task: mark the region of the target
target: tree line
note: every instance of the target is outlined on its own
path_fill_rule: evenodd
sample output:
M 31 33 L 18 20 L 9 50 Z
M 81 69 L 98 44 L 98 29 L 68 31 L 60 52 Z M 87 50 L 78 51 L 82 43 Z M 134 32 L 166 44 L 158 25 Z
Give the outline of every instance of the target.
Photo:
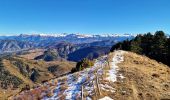
M 168 36 L 167 37 L 163 31 L 158 31 L 153 35 L 150 33 L 143 34 L 137 35 L 134 39 L 130 40 L 126 40 L 122 42 L 120 42 L 115 45 L 113 45 L 110 51 L 112 52 L 117 49 L 123 50 L 130 51 L 140 54 L 145 55 L 151 58 L 168 65 L 169 67 L 170 65 L 170 38 Z

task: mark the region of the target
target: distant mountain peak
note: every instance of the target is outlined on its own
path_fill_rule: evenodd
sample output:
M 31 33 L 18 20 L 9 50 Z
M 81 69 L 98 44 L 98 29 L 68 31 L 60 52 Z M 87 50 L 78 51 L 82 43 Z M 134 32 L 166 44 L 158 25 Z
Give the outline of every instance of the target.
M 68 34 L 70 33 L 59 33 L 61 34 L 56 33 L 48 34 L 42 33 L 40 34 L 34 33 L 32 34 L 21 34 L 18 36 L 24 36 L 22 37 L 26 36 L 24 37 L 29 36 L 34 36 L 49 37 L 69 37 L 84 38 L 88 38 L 103 37 L 123 37 L 136 36 L 136 34 L 126 34 L 128 33 L 122 34 L 96 34 L 98 35 L 90 34 L 86 34 L 74 33 Z

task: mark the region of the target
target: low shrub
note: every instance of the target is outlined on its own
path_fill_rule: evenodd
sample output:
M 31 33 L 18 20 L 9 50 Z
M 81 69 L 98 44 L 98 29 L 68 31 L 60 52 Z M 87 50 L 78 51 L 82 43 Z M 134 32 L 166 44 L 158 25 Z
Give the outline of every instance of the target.
M 79 62 L 77 62 L 77 64 L 75 68 L 72 68 L 71 72 L 73 73 L 79 71 L 80 71 L 86 68 L 90 67 L 94 65 L 94 61 L 90 60 L 86 58 L 84 59 Z

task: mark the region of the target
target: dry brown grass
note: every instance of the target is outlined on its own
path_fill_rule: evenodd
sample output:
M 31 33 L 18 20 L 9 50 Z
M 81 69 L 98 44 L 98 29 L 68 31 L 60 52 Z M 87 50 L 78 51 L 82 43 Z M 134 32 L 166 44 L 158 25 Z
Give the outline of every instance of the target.
M 16 76 L 22 80 L 23 82 L 24 80 L 24 83 L 28 84 L 32 86 L 33 86 L 34 83 L 30 80 L 29 80 L 19 72 L 19 68 L 18 70 L 14 65 L 11 64 L 9 60 L 3 60 L 3 63 L 5 67 L 5 69 L 9 71 L 12 75 Z
M 94 95 L 93 96 L 93 100 L 97 100 L 98 99 L 96 98 L 101 98 L 105 96 L 108 96 L 114 99 L 115 100 L 170 100 L 170 67 L 167 66 L 149 58 L 144 56 L 138 55 L 134 53 L 129 52 L 125 52 L 124 57 L 124 62 L 118 64 L 119 68 L 118 74 L 122 73 L 125 78 L 121 79 L 122 78 L 117 77 L 117 81 L 114 83 L 104 79 L 108 76 L 104 74 L 103 73 L 104 80 L 100 79 L 100 84 L 106 85 L 113 87 L 115 90 L 115 92 L 107 91 L 111 89 L 109 89 L 105 88 L 105 90 L 101 89 L 101 95 L 97 97 Z M 109 56 L 109 62 L 111 62 L 112 58 L 114 55 L 114 53 L 110 53 Z M 104 68 L 105 72 L 108 73 L 109 68 L 108 66 Z
M 37 61 L 28 59 L 21 57 L 15 57 L 13 58 L 18 59 L 28 65 L 29 65 L 30 69 L 33 68 L 34 68 L 39 71 L 40 76 L 38 77 L 40 78 L 38 78 L 36 83 L 34 83 L 27 77 L 26 77 L 20 73 L 19 69 L 9 60 L 4 59 L 3 62 L 5 69 L 9 71 L 12 75 L 16 76 L 22 80 L 23 82 L 23 84 L 19 87 L 22 87 L 22 85 L 27 84 L 28 84 L 32 87 L 37 85 L 43 81 L 52 79 L 53 78 L 58 77 L 58 76 L 71 71 L 72 68 L 75 67 L 76 63 L 74 62 L 70 62 L 65 60 L 59 61 L 46 62 L 44 61 Z M 12 95 L 14 95 L 18 93 L 21 89 L 19 88 L 14 90 L 9 88 L 8 90 L 4 90 L 0 88 L 0 100 L 2 100 Z M 48 71 L 48 67 L 53 66 L 56 65 L 58 66 L 57 74 L 55 75 Z M 6 92 L 4 95 L 4 91 L 6 91 Z
M 7 98 L 18 93 L 19 91 L 19 89 L 15 89 L 15 90 L 10 89 L 4 90 L 0 88 L 0 100 L 7 100 Z
M 32 60 L 36 57 L 42 55 L 43 54 L 45 50 L 43 49 L 32 49 L 34 50 L 29 50 L 27 54 L 20 55 L 20 57 L 21 57 Z
M 120 64 L 119 65 L 120 69 L 119 73 L 121 73 L 127 78 L 125 78 L 122 83 L 121 80 L 115 83 L 115 85 L 114 85 L 117 91 L 114 96 L 115 100 L 153 100 L 170 99 L 170 67 L 167 66 L 163 64 L 159 63 L 154 60 L 152 60 L 147 57 L 138 55 L 134 53 L 128 52 L 127 54 L 127 51 L 124 55 L 124 59 L 125 61 Z M 123 94 L 123 91 L 127 91 L 125 92 Z

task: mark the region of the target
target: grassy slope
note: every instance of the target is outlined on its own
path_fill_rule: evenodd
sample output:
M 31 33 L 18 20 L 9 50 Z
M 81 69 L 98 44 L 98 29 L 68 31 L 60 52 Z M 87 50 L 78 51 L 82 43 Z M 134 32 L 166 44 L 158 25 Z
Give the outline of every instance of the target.
M 116 82 L 114 85 L 117 91 L 114 96 L 115 100 L 122 100 L 126 98 L 126 100 L 130 100 L 134 99 L 135 100 L 141 100 L 145 99 L 146 100 L 155 100 L 166 99 L 170 99 L 170 68 L 167 66 L 163 64 L 159 63 L 144 56 L 136 55 L 138 54 L 128 52 L 124 54 L 124 59 L 125 61 L 120 64 L 119 63 L 120 70 L 119 72 L 123 74 L 126 78 L 121 81 Z M 125 93 L 122 91 L 126 91 Z
M 21 57 L 32 60 L 36 57 L 42 55 L 43 54 L 45 50 L 43 49 L 32 49 L 34 50 L 29 50 L 28 53 L 20 55 L 20 57 Z
M 22 75 L 16 67 L 17 66 L 12 65 L 9 60 L 5 60 L 4 58 L 3 62 L 6 70 L 8 70 L 12 75 L 16 76 L 22 80 L 25 82 L 23 83 L 30 84 L 32 87 L 33 83 L 33 82 L 27 78 Z
M 29 78 L 24 76 L 15 65 L 12 64 L 13 61 L 12 61 L 5 59 L 3 60 L 3 64 L 5 68 L 6 71 L 7 69 L 10 73 L 11 74 L 18 77 L 19 78 L 23 81 L 23 83 L 20 87 L 25 84 L 29 84 L 31 87 L 42 82 L 42 81 L 49 80 L 52 78 L 56 77 L 56 75 L 54 75 L 48 71 L 48 67 L 51 66 L 58 65 L 59 70 L 57 70 L 58 74 L 59 75 L 63 74 L 65 72 L 69 72 L 75 65 L 75 63 L 74 62 L 62 61 L 56 61 L 50 62 L 40 61 L 30 60 L 25 58 L 19 57 L 14 57 L 14 59 L 18 59 L 19 60 L 25 64 L 29 65 L 30 69 L 33 68 L 37 69 L 40 75 L 37 80 L 36 83 L 32 82 Z M 1 88 L 0 89 L 0 100 L 5 98 L 11 95 L 13 95 L 19 92 L 20 90 L 19 88 L 15 89 L 9 88 L 6 90 L 5 90 Z
M 169 100 L 170 98 L 170 67 L 167 66 L 154 60 L 148 58 L 148 57 L 135 54 L 136 53 L 129 52 L 125 52 L 124 57 L 124 62 L 118 64 L 119 68 L 117 75 L 121 74 L 126 78 L 121 79 L 120 77 L 117 77 L 117 81 L 115 82 L 114 83 L 107 80 L 103 80 L 99 81 L 102 85 L 103 84 L 113 87 L 115 91 L 113 93 L 108 90 L 110 90 L 108 87 L 107 91 L 101 89 L 101 93 L 100 97 L 98 94 L 98 98 L 103 98 L 104 96 L 108 96 L 112 98 L 114 98 L 114 100 Z M 109 67 L 105 67 L 104 70 L 106 72 L 106 76 L 104 73 L 104 78 L 108 77 L 107 75 L 110 68 Z M 114 55 L 114 53 L 110 53 L 108 57 L 109 57 L 109 62 L 111 62 Z M 96 96 L 94 94 L 93 96 L 93 100 L 96 100 Z

